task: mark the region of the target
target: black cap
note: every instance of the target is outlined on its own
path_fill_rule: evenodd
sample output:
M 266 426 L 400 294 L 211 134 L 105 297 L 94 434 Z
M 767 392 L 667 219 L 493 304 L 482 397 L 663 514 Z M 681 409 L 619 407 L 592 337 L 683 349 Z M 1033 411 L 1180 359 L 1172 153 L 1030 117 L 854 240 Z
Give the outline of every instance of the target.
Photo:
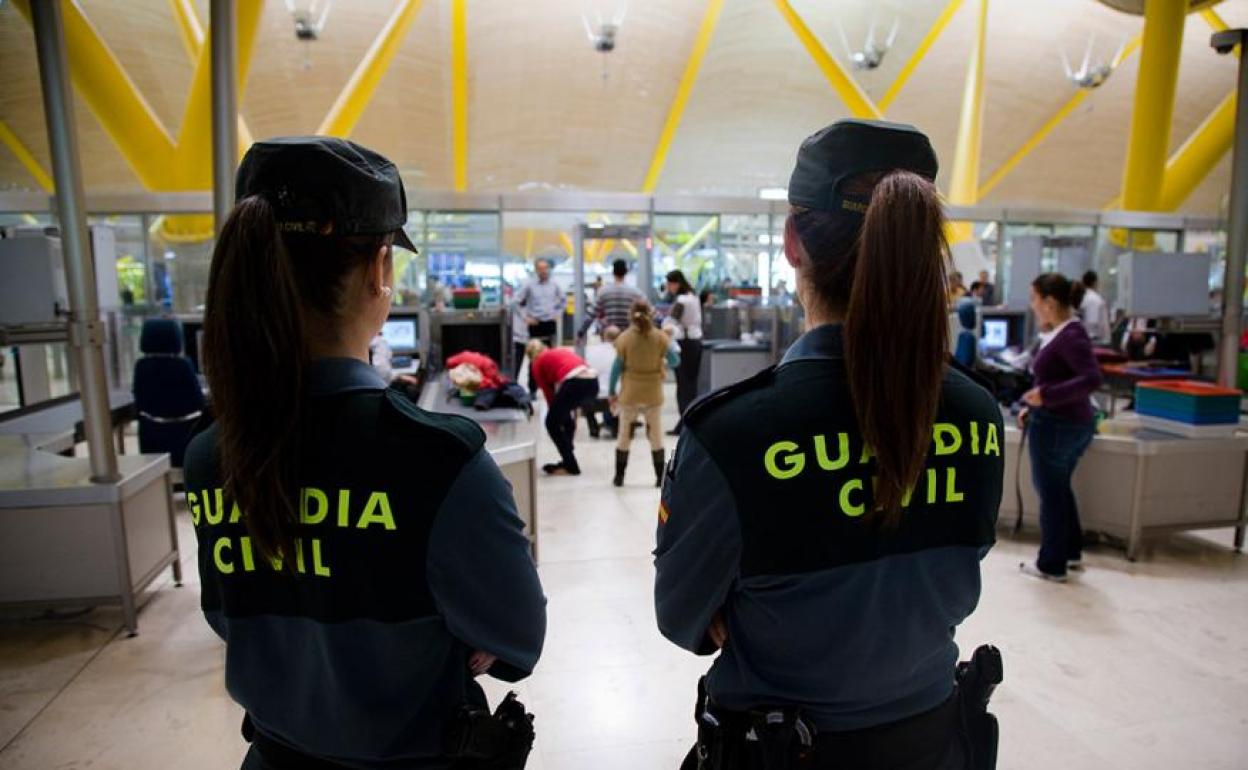
M 846 197 L 841 192 L 841 186 L 848 179 L 865 172 L 901 169 L 913 172 L 934 182 L 938 169 L 937 158 L 926 135 L 911 125 L 872 120 L 847 119 L 831 124 L 806 139 L 800 147 L 788 189 L 788 199 L 791 204 L 811 209 L 862 216 L 869 201 Z
M 243 158 L 236 177 L 236 198 L 261 195 L 274 207 L 280 230 L 287 232 L 325 233 L 327 225 L 333 234 L 346 236 L 394 234 L 394 245 L 417 252 L 403 228 L 407 220 L 407 208 L 404 188 L 397 169 L 393 163 L 380 154 L 347 140 L 323 136 L 276 137 L 254 143 Z

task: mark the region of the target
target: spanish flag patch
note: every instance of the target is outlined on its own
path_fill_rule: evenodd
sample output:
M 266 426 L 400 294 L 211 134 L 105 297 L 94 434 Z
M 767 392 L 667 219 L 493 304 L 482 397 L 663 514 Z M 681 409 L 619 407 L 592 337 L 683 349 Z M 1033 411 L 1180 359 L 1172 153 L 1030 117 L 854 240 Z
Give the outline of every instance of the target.
M 665 502 L 660 501 L 658 512 L 658 519 L 660 524 L 666 524 L 670 516 L 670 512 Z

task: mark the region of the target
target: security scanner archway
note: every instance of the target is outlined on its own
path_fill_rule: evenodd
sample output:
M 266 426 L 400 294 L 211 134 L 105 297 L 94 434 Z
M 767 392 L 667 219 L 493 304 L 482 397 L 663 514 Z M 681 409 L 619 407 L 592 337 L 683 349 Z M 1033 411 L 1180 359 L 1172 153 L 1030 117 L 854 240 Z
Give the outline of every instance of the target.
M 591 256 L 595 262 L 621 258 L 618 253 L 612 256 L 616 244 L 621 245 L 628 256 L 624 257 L 629 266 L 629 273 L 634 283 L 652 303 L 657 296 L 653 273 L 653 263 L 651 254 L 652 232 L 649 225 L 591 223 L 578 225 L 574 232 L 574 280 L 573 289 L 574 303 L 572 336 L 576 336 L 588 313 L 586 289 L 586 261 Z

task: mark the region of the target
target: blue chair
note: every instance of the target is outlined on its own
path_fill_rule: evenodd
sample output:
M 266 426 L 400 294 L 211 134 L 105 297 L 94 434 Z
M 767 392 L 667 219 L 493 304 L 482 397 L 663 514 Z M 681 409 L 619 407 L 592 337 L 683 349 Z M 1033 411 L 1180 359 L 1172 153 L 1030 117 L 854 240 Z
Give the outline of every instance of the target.
M 962 299 L 958 304 L 956 310 L 960 323 L 961 329 L 957 336 L 954 357 L 957 361 L 967 367 L 972 367 L 975 363 L 977 355 L 977 338 L 974 332 L 977 320 L 976 305 L 974 301 L 969 299 Z
M 175 319 L 159 318 L 146 320 L 141 330 L 140 347 L 143 357 L 136 362 L 133 381 L 135 407 L 139 417 L 139 446 L 142 453 L 168 453 L 175 468 L 182 468 L 185 449 L 191 438 L 193 430 L 204 409 L 205 400 L 199 380 L 189 359 L 182 355 L 183 335 L 181 323 Z

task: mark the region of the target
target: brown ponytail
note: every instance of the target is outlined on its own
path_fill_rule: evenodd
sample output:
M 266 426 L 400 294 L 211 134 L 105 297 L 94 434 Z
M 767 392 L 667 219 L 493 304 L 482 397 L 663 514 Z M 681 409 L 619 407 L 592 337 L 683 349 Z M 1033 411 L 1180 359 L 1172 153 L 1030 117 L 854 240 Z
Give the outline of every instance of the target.
M 630 310 L 630 317 L 632 324 L 640 334 L 644 336 L 649 334 L 653 327 L 653 319 L 651 313 L 651 308 L 648 302 L 644 300 L 637 300 L 633 304 Z
M 388 236 L 345 237 L 280 233 L 271 205 L 260 196 L 241 199 L 225 221 L 214 250 L 205 307 L 203 356 L 219 434 L 219 461 L 225 496 L 242 510 L 248 532 L 261 553 L 270 558 L 282 557 L 284 570 L 294 572 L 294 541 L 298 524 L 299 464 L 302 437 L 300 426 L 304 410 L 304 372 L 309 359 L 307 342 L 310 334 L 334 334 L 346 275 L 375 256 L 388 242 Z
M 946 303 L 948 250 L 944 232 L 945 220 L 936 187 L 926 179 L 908 171 L 892 171 L 881 178 L 872 192 L 859 239 L 858 254 L 845 321 L 845 347 L 850 388 L 864 442 L 874 450 L 878 480 L 874 496 L 874 507 L 888 525 L 895 525 L 900 516 L 902 502 L 922 472 L 930 445 L 941 391 L 948 345 L 948 328 Z

